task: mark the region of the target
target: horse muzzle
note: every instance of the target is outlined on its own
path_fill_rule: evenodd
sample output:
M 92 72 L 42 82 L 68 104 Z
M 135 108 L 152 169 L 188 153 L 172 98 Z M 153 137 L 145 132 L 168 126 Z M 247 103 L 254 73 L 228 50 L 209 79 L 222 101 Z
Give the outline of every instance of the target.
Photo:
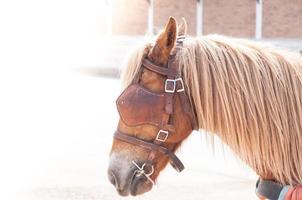
M 130 194 L 134 196 L 142 194 L 151 190 L 154 184 L 154 182 L 151 176 L 153 175 L 154 169 L 153 165 L 132 161 L 131 162 L 120 160 L 117 161 L 111 160 L 111 162 L 107 172 L 109 180 L 115 187 L 119 195 L 123 196 L 127 196 Z

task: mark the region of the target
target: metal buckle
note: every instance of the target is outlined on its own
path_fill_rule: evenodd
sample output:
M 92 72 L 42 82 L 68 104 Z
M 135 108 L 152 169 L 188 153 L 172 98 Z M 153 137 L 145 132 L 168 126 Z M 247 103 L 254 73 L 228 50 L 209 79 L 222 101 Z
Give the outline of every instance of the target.
M 170 93 L 174 93 L 176 88 L 176 83 L 175 79 L 166 79 L 165 84 L 165 92 Z M 172 83 L 173 85 L 173 89 L 169 89 L 168 86 L 169 83 Z
M 161 142 L 165 142 L 169 135 L 169 132 L 164 130 L 159 130 L 158 134 L 157 132 L 156 140 L 157 140 Z M 165 135 L 162 135 L 163 134 Z
M 184 91 L 184 84 L 182 78 L 181 77 L 176 79 L 175 80 L 176 83 L 179 82 L 180 82 L 181 88 L 176 90 L 178 91 L 176 92 L 180 92 Z M 175 85 L 176 85 L 177 84 L 175 84 Z
M 178 78 L 176 79 L 166 79 L 165 84 L 165 92 L 170 93 L 174 93 L 176 89 L 177 92 L 181 92 L 184 91 L 184 84 L 182 78 Z M 177 87 L 177 82 L 179 82 L 181 87 L 180 89 L 175 88 Z M 169 84 L 173 84 L 173 88 L 171 89 L 169 89 Z

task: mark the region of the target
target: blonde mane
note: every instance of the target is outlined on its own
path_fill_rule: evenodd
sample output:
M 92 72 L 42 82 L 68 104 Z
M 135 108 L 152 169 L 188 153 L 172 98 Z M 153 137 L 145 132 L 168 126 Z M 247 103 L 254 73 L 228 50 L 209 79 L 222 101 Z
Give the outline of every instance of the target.
M 279 50 L 246 40 L 229 38 L 221 36 L 211 35 L 202 37 L 186 40 L 182 49 L 177 53 L 186 89 L 196 113 L 200 129 L 216 134 L 244 161 L 256 171 L 260 176 L 271 177 L 284 184 L 302 184 L 302 132 L 302 86 L 302 59 L 300 55 Z M 126 66 L 123 78 L 125 86 L 129 85 L 136 76 L 141 67 L 141 62 L 148 52 L 150 45 L 146 45 L 134 53 Z

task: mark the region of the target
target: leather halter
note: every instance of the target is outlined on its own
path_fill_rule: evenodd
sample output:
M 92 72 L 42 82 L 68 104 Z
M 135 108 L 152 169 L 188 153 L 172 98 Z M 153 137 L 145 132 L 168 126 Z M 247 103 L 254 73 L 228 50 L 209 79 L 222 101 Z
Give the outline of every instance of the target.
M 197 125 L 195 116 L 188 97 L 185 93 L 185 89 L 179 68 L 179 64 L 175 57 L 176 52 L 169 56 L 168 66 L 164 67 L 156 65 L 146 58 L 142 62 L 142 66 L 156 73 L 166 76 L 165 86 L 164 101 L 155 100 L 160 96 L 156 93 L 149 92 L 148 94 L 144 93 L 143 89 L 140 89 L 138 83 L 132 83 L 120 96 L 117 101 L 118 110 L 122 119 L 127 121 L 127 118 L 131 119 L 133 124 L 133 117 L 128 117 L 133 114 L 133 109 L 138 108 L 136 104 L 132 110 L 129 105 L 132 105 L 131 99 L 137 100 L 139 98 L 145 98 L 146 102 L 150 101 L 158 106 L 163 113 L 159 115 L 155 110 L 153 113 L 157 113 L 156 118 L 161 123 L 155 123 L 151 121 L 148 122 L 153 125 L 156 124 L 159 129 L 156 138 L 152 141 L 147 141 L 123 132 L 117 130 L 114 135 L 114 138 L 150 150 L 148 158 L 148 163 L 153 167 L 154 160 L 157 152 L 159 152 L 169 157 L 171 165 L 179 172 L 183 171 L 184 166 L 177 156 L 174 153 L 174 149 L 169 149 L 163 145 L 169 136 L 170 133 L 163 128 L 167 125 L 171 125 L 170 118 L 173 114 L 174 98 L 177 94 L 179 96 L 183 112 L 188 116 L 191 122 L 192 130 L 197 130 Z M 140 121 L 144 122 L 150 118 L 140 114 L 135 115 L 145 119 Z M 139 103 L 141 107 L 149 106 L 144 104 L 144 99 L 140 99 Z M 179 40 L 175 50 L 183 43 Z

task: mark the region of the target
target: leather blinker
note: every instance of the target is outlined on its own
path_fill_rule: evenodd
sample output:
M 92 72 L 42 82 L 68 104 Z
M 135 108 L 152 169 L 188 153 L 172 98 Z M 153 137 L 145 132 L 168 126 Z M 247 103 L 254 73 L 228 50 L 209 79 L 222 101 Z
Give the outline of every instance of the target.
M 155 93 L 148 90 L 144 88 L 138 84 L 133 84 L 128 87 L 119 97 L 116 102 L 118 111 L 121 118 L 126 125 L 131 126 L 136 126 L 145 124 L 149 124 L 157 126 L 160 126 L 162 122 L 162 118 L 165 113 L 165 95 L 162 93 Z

